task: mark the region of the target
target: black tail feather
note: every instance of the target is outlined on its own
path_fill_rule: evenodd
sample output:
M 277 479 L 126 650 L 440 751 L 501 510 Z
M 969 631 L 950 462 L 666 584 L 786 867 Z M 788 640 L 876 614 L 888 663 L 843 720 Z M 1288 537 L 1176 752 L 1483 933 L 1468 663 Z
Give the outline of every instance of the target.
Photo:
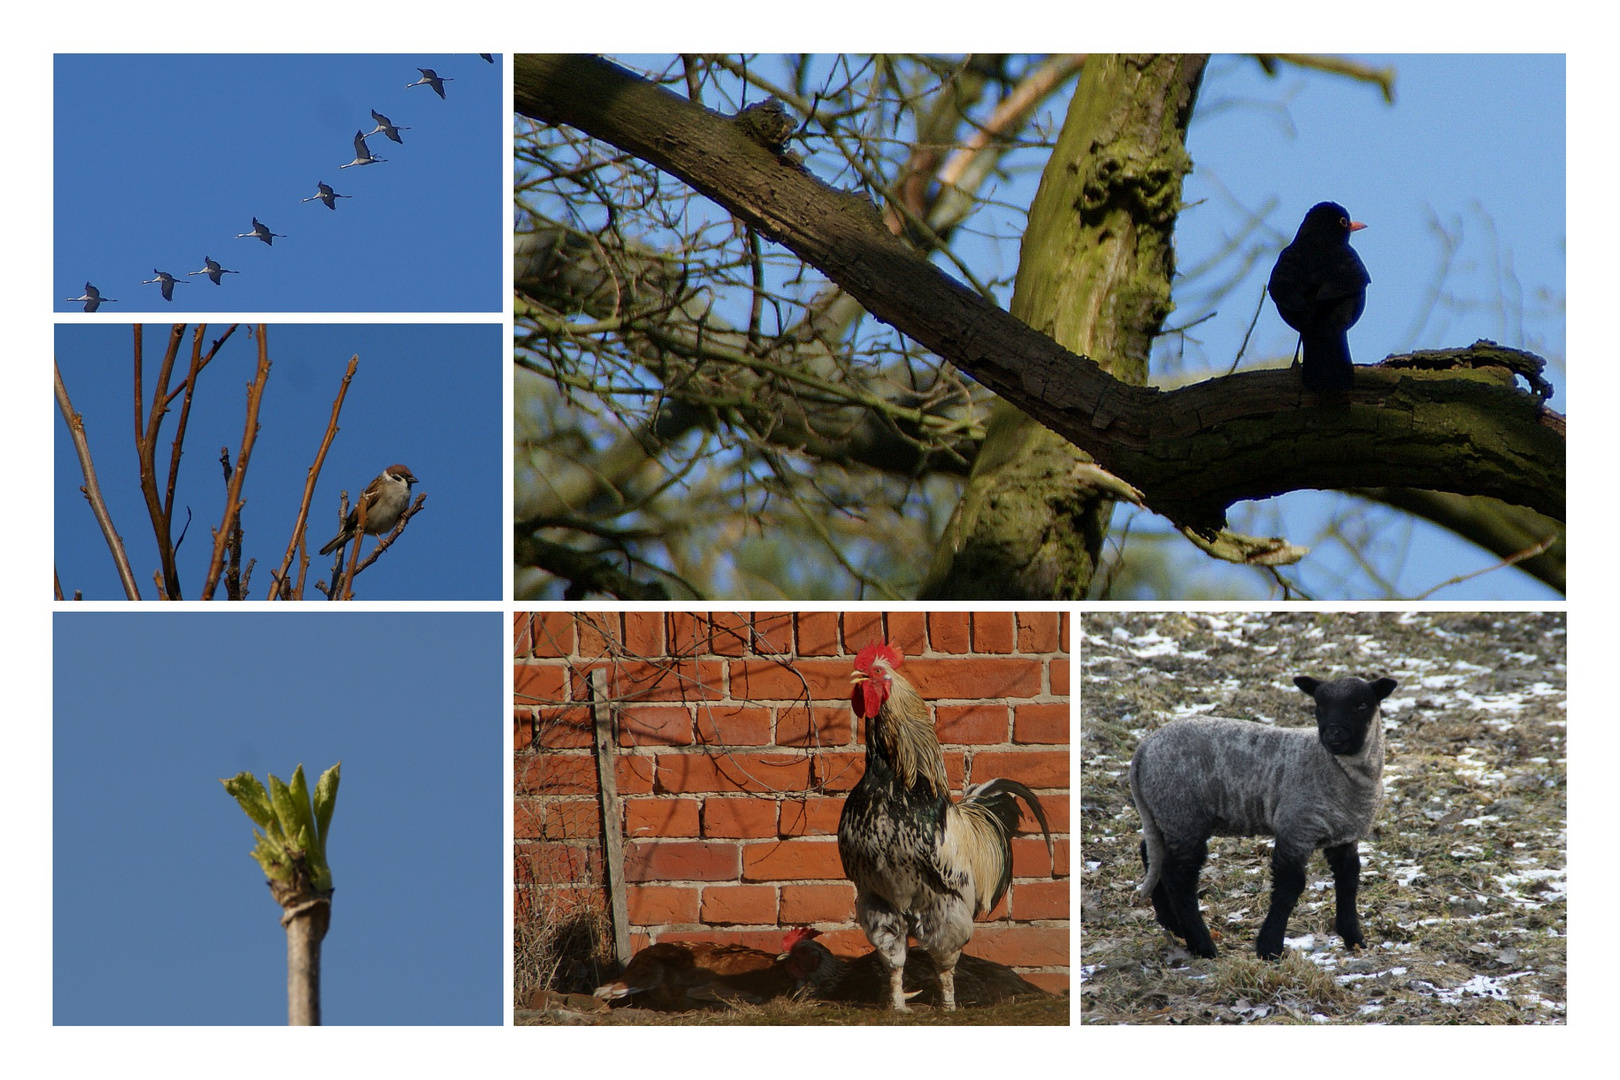
M 974 801 L 991 813 L 1009 838 L 1016 832 L 1021 814 L 1016 800 L 1022 799 L 1042 828 L 1050 859 L 1054 854 L 1050 828 L 1040 800 L 1030 788 L 1020 782 L 1003 778 L 997 778 L 969 789 L 964 795 L 964 801 Z
M 1315 392 L 1340 392 L 1352 389 L 1354 377 L 1353 363 L 1349 350 L 1346 331 L 1342 329 L 1325 328 L 1302 336 L 1303 357 L 1301 375 L 1306 388 Z

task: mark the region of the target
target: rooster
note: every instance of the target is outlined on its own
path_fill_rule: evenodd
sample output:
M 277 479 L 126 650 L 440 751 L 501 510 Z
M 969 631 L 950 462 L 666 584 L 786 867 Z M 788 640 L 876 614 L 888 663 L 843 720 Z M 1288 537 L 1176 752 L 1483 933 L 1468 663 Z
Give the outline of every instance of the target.
M 856 918 L 888 970 L 891 1007 L 907 1011 L 903 982 L 909 934 L 936 962 L 943 1008 L 955 1009 L 954 971 L 962 948 L 972 937 L 974 917 L 991 912 L 1011 883 L 1011 840 L 1020 816 L 1016 797 L 1027 803 L 1045 834 L 1050 859 L 1053 844 L 1043 808 L 1031 789 L 1013 780 L 996 779 L 967 788 L 960 803 L 951 801 L 941 749 L 922 697 L 896 670 L 904 660 L 899 650 L 885 643 L 872 643 L 858 652 L 852 677 L 852 710 L 866 721 L 866 770 L 843 805 L 837 841 L 845 873 L 856 886 Z
M 784 940 L 784 950 L 791 949 L 802 959 L 799 965 L 805 980 L 801 996 L 834 1002 L 883 1005 L 889 1003 L 890 975 L 879 954 L 874 951 L 853 959 L 840 958 L 814 939 L 821 932 L 806 928 L 795 928 Z M 1022 978 L 1009 967 L 962 952 L 954 969 L 954 984 L 960 1004 L 967 1006 L 991 1005 L 1026 996 L 1050 996 L 1043 989 Z M 940 1003 L 938 970 L 927 952 L 911 951 L 905 962 L 905 983 L 917 988 L 906 992 L 906 998 L 936 1005 Z
M 780 956 L 743 945 L 702 942 L 659 942 L 635 953 L 618 979 L 596 988 L 594 996 L 610 1003 L 631 997 L 636 1006 L 666 1011 L 684 1010 L 744 1002 L 755 1004 L 795 993 L 820 966 L 821 954 L 807 951 L 814 931 L 796 930 L 786 935 Z

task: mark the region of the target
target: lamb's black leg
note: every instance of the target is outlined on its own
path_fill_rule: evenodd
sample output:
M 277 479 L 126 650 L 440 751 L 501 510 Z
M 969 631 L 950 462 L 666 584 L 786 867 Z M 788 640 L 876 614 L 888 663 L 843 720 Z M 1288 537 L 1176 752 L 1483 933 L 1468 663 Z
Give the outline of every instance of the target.
M 1207 856 L 1207 842 L 1201 839 L 1196 845 L 1185 847 L 1167 845 L 1166 864 L 1161 870 L 1161 879 L 1154 891 L 1155 910 L 1162 925 L 1184 938 L 1191 952 L 1200 957 L 1215 957 L 1216 949 L 1198 907 L 1197 896 L 1199 872 Z
M 1270 960 L 1279 958 L 1283 951 L 1283 943 L 1288 920 L 1306 884 L 1306 860 L 1309 850 L 1302 854 L 1288 851 L 1279 845 L 1273 850 L 1272 865 L 1273 880 L 1271 904 L 1256 943 L 1257 954 L 1262 959 Z
M 1325 848 L 1324 853 L 1333 871 L 1335 884 L 1336 912 L 1335 928 L 1343 939 L 1347 947 L 1358 948 L 1364 945 L 1364 938 L 1360 927 L 1356 904 L 1359 881 L 1360 863 L 1356 841 Z
M 1186 934 L 1170 905 L 1162 877 L 1151 890 L 1151 898 L 1157 922 L 1175 935 L 1185 938 Z M 1140 854 L 1145 869 L 1149 868 L 1150 863 L 1145 840 L 1140 843 Z

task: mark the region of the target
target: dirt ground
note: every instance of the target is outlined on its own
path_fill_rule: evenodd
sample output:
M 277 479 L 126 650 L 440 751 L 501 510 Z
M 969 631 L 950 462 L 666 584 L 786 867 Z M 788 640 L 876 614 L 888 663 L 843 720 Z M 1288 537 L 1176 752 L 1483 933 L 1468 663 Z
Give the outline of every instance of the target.
M 673 1013 L 629 1008 L 602 1009 L 581 1002 L 558 1002 L 555 1008 L 515 1011 L 516 1026 L 560 1025 L 745 1026 L 776 1025 L 996 1026 L 1007 1025 L 1070 1025 L 1070 999 L 1067 995 L 1020 999 L 982 1008 L 964 1008 L 948 1013 L 936 1008 L 914 1006 L 908 1013 L 897 1013 L 877 1006 L 854 1006 L 820 1002 L 779 1001 L 760 1006 L 740 1006 L 717 1011 Z
M 1082 1023 L 1244 1024 L 1249 1023 L 1562 1024 L 1566 1013 L 1566 622 L 1562 613 L 1087 613 L 1081 621 Z M 1212 960 L 1194 959 L 1132 895 L 1141 878 L 1139 822 L 1125 778 L 1131 755 L 1143 734 L 1182 716 L 1222 716 L 1295 726 L 1312 724 L 1311 701 L 1292 684 L 1299 673 L 1323 678 L 1390 675 L 1401 683 L 1383 706 L 1386 737 L 1385 802 L 1370 837 L 1362 842 L 1361 916 L 1368 947 L 1351 953 L 1333 931 L 1333 882 L 1320 853 L 1312 858 L 1308 888 L 1289 922 L 1288 952 L 1279 964 L 1258 961 L 1252 946 L 1269 901 L 1270 837 L 1213 838 L 1201 881 L 1200 904 L 1221 953 Z

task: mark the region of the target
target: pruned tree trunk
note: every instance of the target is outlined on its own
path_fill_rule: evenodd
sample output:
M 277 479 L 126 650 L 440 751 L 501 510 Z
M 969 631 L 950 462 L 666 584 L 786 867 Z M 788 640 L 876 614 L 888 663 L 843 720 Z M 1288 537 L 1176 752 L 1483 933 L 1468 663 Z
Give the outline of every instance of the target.
M 282 921 L 287 934 L 288 996 L 288 1026 L 317 1026 L 321 1025 L 320 990 L 322 942 L 329 926 L 331 903 L 329 897 L 315 896 L 285 905 Z

